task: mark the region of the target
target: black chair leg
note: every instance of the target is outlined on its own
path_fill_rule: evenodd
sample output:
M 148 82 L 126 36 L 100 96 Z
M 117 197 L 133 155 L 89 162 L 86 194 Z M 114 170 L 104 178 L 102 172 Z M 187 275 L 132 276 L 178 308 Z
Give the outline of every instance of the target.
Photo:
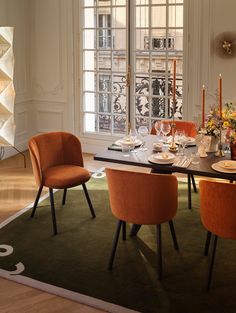
M 125 240 L 126 240 L 126 222 L 123 221 L 122 224 L 122 239 Z
M 137 224 L 133 224 L 131 229 L 130 234 L 131 237 L 136 236 L 138 232 L 142 225 Z
M 211 250 L 210 261 L 208 273 L 207 288 L 208 291 L 210 288 L 211 283 L 213 268 L 214 264 L 215 256 L 216 249 L 218 236 L 216 235 L 214 235 L 212 251 Z
M 171 219 L 169 222 L 169 225 L 173 241 L 174 245 L 174 248 L 177 250 L 179 250 L 179 248 L 177 240 L 175 231 L 173 222 Z
M 117 226 L 115 236 L 113 240 L 112 249 L 112 251 L 110 257 L 108 267 L 109 270 L 112 270 L 113 263 L 115 255 L 118 242 L 120 232 L 121 228 L 123 222 L 120 219 L 117 223 Z
M 91 202 L 85 183 L 84 182 L 82 185 L 87 201 L 93 218 L 97 217 L 96 216 Z
M 191 209 L 192 209 L 192 205 L 191 192 L 191 176 L 192 175 L 188 174 L 188 208 Z
M 157 230 L 157 253 L 158 269 L 158 277 L 160 281 L 162 278 L 162 241 L 161 228 L 161 224 L 157 225 L 156 224 Z
M 31 218 L 33 218 L 37 207 L 40 196 L 43 188 L 43 186 L 40 186 L 38 190 L 38 191 L 34 204 L 31 215 Z
M 205 243 L 204 252 L 204 256 L 208 256 L 209 247 L 211 239 L 211 232 L 209 231 L 207 231 L 207 234 Z
M 57 227 L 56 218 L 55 209 L 54 202 L 53 189 L 51 188 L 49 188 L 50 199 L 51 207 L 52 220 L 53 224 L 53 229 L 54 235 L 57 235 L 58 231 L 57 233 Z
M 62 204 L 63 205 L 65 205 L 67 192 L 67 188 L 65 188 L 63 193 Z
M 197 189 L 196 184 L 194 177 L 194 175 L 192 174 L 190 174 L 192 182 L 194 192 L 197 193 Z

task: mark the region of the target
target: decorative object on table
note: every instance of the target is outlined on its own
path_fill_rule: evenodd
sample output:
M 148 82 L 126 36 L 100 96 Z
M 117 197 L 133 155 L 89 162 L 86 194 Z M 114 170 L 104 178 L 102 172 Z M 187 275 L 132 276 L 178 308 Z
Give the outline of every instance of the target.
M 207 157 L 206 148 L 206 142 L 205 138 L 206 140 L 205 132 L 204 130 L 200 130 L 197 135 L 195 141 L 198 148 L 198 152 L 196 152 L 200 155 L 198 156 L 202 158 L 204 157 Z
M 226 109 L 225 112 L 226 117 L 225 126 L 227 130 L 226 131 L 226 137 L 230 144 L 231 159 L 234 160 L 236 160 L 236 113 L 235 104 L 232 102 L 230 102 L 225 104 Z
M 177 147 L 175 143 L 175 135 L 176 125 L 174 120 L 176 109 L 177 100 L 176 99 L 176 59 L 174 59 L 173 64 L 173 91 L 172 89 L 173 98 L 172 103 L 173 101 L 173 108 L 172 119 L 171 128 L 172 140 L 169 146 L 169 150 L 172 152 L 177 152 Z
M 153 145 L 153 151 L 157 152 L 161 152 L 163 147 L 163 143 L 159 142 L 154 142 Z

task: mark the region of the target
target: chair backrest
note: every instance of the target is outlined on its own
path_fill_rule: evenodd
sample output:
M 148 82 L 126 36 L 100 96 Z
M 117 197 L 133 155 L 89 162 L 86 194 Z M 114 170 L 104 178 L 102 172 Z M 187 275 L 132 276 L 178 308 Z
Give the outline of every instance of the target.
M 200 194 L 200 211 L 201 219 L 203 224 L 206 229 L 214 234 L 224 238 L 232 239 L 236 239 L 236 185 L 228 183 L 218 182 L 202 180 L 199 184 Z
M 136 224 L 147 224 L 145 225 L 160 224 L 166 222 L 172 219 L 176 214 L 178 204 L 177 203 L 177 180 L 176 176 L 168 174 L 164 175 L 160 174 L 142 173 L 121 170 L 113 169 L 106 169 L 111 210 L 114 215 L 120 220 Z
M 197 134 L 196 127 L 195 123 L 191 121 L 177 120 L 175 120 L 175 124 L 176 126 L 175 130 L 179 131 L 183 130 L 188 137 L 196 137 Z M 156 131 L 155 126 L 153 126 L 150 133 L 154 135 L 156 135 Z M 164 120 L 160 122 L 168 123 L 172 124 L 172 120 Z
M 32 165 L 35 178 L 38 185 L 42 185 L 43 172 L 50 167 L 55 166 L 67 164 L 76 165 L 83 167 L 83 160 L 82 153 L 81 144 L 78 138 L 71 133 L 63 132 L 50 132 L 35 136 L 30 139 L 28 144 L 29 148 Z

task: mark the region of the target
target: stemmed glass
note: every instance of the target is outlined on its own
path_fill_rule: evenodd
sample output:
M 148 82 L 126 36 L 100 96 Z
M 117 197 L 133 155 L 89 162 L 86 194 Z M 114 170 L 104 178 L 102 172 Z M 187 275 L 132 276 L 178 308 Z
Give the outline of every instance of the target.
M 137 136 L 138 134 L 136 129 L 135 128 L 131 128 L 129 134 L 131 140 L 133 144 L 132 147 L 131 152 L 135 152 L 133 153 L 137 152 L 135 149 L 135 142 L 137 138 Z
M 145 138 L 148 134 L 149 132 L 147 127 L 145 126 L 141 126 L 138 128 L 138 132 L 139 134 L 142 138 L 142 144 L 140 149 L 141 151 L 145 151 L 148 149 L 145 146 Z
M 167 144 L 167 136 L 170 132 L 171 128 L 171 125 L 170 124 L 165 122 L 161 122 L 161 131 L 164 135 L 164 143 Z
M 187 143 L 187 138 L 184 131 L 180 131 L 179 133 L 178 131 L 178 141 L 181 148 L 182 146 L 182 152 L 177 153 L 182 156 L 184 156 L 184 153 L 185 147 Z
M 161 121 L 156 121 L 154 125 L 155 131 L 156 129 L 156 134 L 158 138 L 158 141 L 161 141 L 162 130 L 161 129 Z

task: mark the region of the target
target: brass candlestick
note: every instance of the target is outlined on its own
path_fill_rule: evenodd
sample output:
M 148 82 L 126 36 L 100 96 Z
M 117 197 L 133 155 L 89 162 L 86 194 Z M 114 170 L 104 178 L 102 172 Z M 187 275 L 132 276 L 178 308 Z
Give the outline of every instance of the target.
M 174 119 L 174 117 L 176 109 L 175 110 L 177 101 L 174 98 L 173 100 L 173 118 L 171 126 L 172 138 L 171 145 L 170 143 L 169 149 L 171 152 L 175 152 L 177 151 L 177 147 L 175 143 L 175 131 L 176 125 Z
M 220 119 L 220 137 L 218 146 L 218 150 L 215 154 L 215 156 L 220 157 L 224 157 L 225 155 L 222 148 L 222 137 L 221 139 L 222 135 L 222 116 Z

